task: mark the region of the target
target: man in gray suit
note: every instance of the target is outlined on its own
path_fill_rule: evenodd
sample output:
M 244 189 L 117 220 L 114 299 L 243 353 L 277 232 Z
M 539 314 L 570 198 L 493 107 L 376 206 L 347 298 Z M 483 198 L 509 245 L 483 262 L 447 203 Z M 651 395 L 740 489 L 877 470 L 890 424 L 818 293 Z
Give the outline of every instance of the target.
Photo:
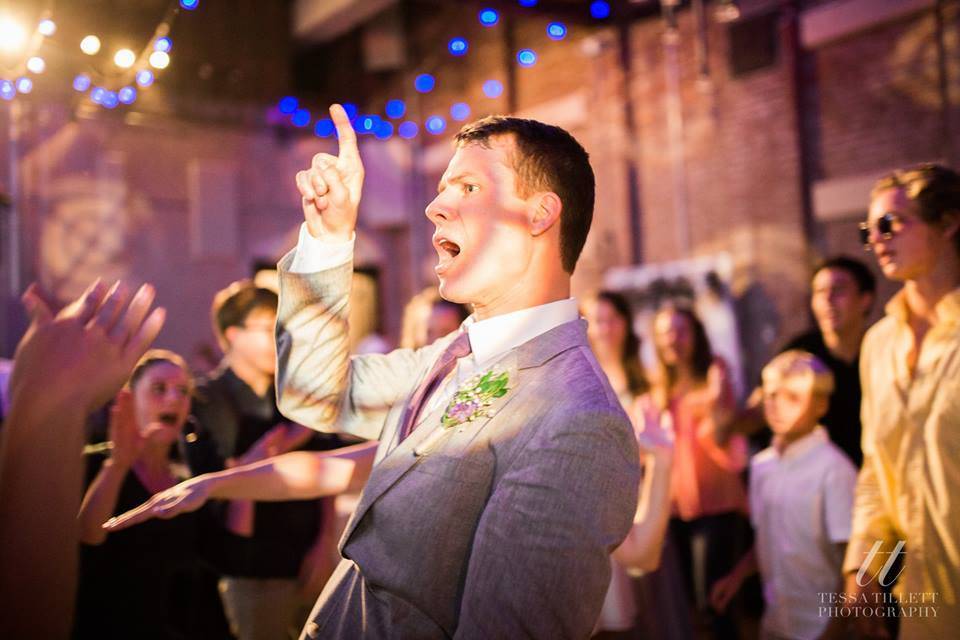
M 364 173 L 354 132 L 341 106 L 331 108 L 340 143 L 339 157 L 321 153 L 297 177 L 305 218 L 297 248 L 280 261 L 281 295 L 277 329 L 279 406 L 290 419 L 323 431 L 342 430 L 380 442 L 370 479 L 340 542 L 342 560 L 320 596 L 302 636 L 306 638 L 490 638 L 587 638 L 594 628 L 610 578 L 609 553 L 625 538 L 636 510 L 639 475 L 637 446 L 630 423 L 588 346 L 584 324 L 570 295 L 570 276 L 590 228 L 595 183 L 586 152 L 565 130 L 530 120 L 491 116 L 463 128 L 456 138 L 456 151 L 425 214 L 433 223 L 440 292 L 448 300 L 470 304 L 474 311 L 458 331 L 422 349 L 348 357 L 347 323 L 353 239 Z M 193 494 L 181 490 L 142 509 L 164 517 L 211 497 L 235 498 L 256 474 L 240 469 L 224 472 L 232 481 L 193 479 Z
M 278 323 L 278 393 L 281 410 L 294 421 L 324 430 L 341 429 L 380 442 L 375 465 L 359 505 L 341 540 L 342 561 L 323 592 L 304 633 L 307 638 L 585 638 L 593 630 L 609 580 L 609 554 L 628 532 L 637 504 L 638 454 L 630 424 L 588 347 L 584 327 L 570 293 L 570 276 L 590 228 L 595 183 L 585 150 L 563 129 L 528 120 L 493 116 L 466 126 L 457 136 L 456 151 L 425 214 L 433 224 L 440 292 L 445 299 L 472 305 L 474 311 L 460 331 L 422 349 L 348 358 L 346 323 L 353 237 L 363 177 L 356 139 L 340 107 L 330 109 L 339 134 L 340 156 L 316 155 L 310 168 L 297 176 L 305 217 L 298 248 L 281 261 L 281 300 Z M 449 348 L 469 337 L 451 372 L 425 389 L 438 360 L 452 359 Z

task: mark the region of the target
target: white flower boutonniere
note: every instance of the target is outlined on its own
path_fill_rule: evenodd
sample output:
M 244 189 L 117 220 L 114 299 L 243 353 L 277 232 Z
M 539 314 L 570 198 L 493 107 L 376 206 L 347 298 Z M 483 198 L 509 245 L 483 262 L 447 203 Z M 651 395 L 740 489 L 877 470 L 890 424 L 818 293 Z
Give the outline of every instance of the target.
M 488 410 L 493 401 L 507 394 L 509 390 L 509 376 L 507 372 L 495 369 L 473 377 L 466 381 L 456 392 L 442 416 L 441 423 L 445 430 L 489 415 Z

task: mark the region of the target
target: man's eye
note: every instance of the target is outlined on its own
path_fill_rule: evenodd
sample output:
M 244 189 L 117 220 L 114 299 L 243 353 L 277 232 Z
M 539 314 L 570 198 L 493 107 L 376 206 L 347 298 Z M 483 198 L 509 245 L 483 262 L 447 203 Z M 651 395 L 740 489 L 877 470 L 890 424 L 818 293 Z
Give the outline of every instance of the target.
M 467 193 L 471 193 L 475 192 L 479 190 L 479 186 L 474 184 L 464 184 L 464 189 Z

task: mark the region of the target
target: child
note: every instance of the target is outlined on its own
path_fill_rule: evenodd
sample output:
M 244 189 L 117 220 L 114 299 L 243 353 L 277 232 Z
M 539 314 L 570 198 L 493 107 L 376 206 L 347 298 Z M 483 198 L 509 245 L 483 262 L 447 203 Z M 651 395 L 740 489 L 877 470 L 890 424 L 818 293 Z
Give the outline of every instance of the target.
M 774 434 L 773 445 L 754 456 L 751 461 L 749 495 L 752 524 L 756 534 L 755 545 L 728 575 L 716 583 L 710 595 L 713 606 L 722 612 L 745 579 L 759 569 L 763 583 L 765 607 L 761 630 L 762 637 L 799 639 L 820 638 L 832 621 L 827 612 L 831 596 L 841 591 L 841 564 L 846 543 L 849 537 L 856 471 L 852 463 L 828 437 L 826 430 L 817 423 L 826 411 L 834 384 L 832 373 L 820 360 L 805 351 L 791 350 L 778 355 L 762 371 L 765 416 Z M 842 622 L 837 618 L 831 632 Z

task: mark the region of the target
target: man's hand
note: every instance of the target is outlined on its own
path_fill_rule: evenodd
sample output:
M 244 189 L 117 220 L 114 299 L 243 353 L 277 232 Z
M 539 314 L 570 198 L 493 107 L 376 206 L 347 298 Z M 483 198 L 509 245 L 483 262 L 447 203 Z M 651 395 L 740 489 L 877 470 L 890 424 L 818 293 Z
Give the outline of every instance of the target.
M 150 310 L 155 294 L 153 287 L 145 283 L 131 298 L 127 286 L 119 282 L 109 290 L 98 280 L 75 301 L 54 316 L 35 285 L 31 285 L 21 298 L 31 318 L 31 323 L 16 350 L 14 368 L 10 380 L 11 397 L 25 404 L 38 416 L 65 410 L 79 411 L 87 415 L 104 404 L 114 395 L 128 376 L 134 365 L 159 333 L 165 318 L 165 309 Z
M 711 588 L 709 599 L 711 607 L 721 614 L 725 612 L 730 602 L 739 590 L 742 584 L 742 580 L 732 572 L 716 581 Z
M 102 527 L 111 532 L 128 528 L 153 518 L 169 519 L 181 514 L 194 511 L 202 507 L 209 497 L 210 488 L 204 476 L 200 476 L 181 483 L 155 495 L 141 505 L 107 521 Z
M 336 128 L 339 144 L 339 156 L 321 153 L 314 156 L 310 168 L 296 174 L 296 183 L 302 197 L 304 216 L 310 234 L 316 238 L 326 237 L 335 240 L 346 241 L 351 238 L 356 225 L 357 213 L 363 185 L 364 171 L 357 145 L 356 135 L 345 111 L 340 105 L 334 103 L 329 110 Z

